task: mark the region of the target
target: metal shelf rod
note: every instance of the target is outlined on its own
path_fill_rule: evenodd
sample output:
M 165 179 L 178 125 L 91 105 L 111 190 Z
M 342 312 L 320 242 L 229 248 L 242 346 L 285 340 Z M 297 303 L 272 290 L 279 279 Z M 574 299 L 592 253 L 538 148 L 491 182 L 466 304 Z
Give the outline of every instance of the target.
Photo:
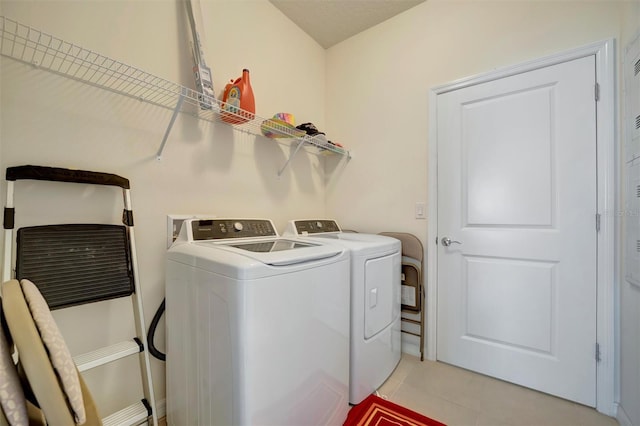
M 185 98 L 185 94 L 181 93 L 167 128 L 164 135 L 160 146 L 156 155 L 157 156 L 157 160 L 161 160 L 162 155 L 166 142 L 174 124 Z

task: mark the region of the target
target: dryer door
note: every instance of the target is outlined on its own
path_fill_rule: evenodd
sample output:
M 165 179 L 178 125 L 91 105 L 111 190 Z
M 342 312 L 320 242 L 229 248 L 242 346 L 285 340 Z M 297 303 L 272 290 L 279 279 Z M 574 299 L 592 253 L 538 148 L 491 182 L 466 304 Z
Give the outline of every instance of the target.
M 400 314 L 401 266 L 400 267 L 401 260 L 399 252 L 394 254 L 372 259 L 368 259 L 365 263 L 365 279 L 364 294 L 365 325 L 364 329 L 365 339 L 371 338 L 390 325 Z

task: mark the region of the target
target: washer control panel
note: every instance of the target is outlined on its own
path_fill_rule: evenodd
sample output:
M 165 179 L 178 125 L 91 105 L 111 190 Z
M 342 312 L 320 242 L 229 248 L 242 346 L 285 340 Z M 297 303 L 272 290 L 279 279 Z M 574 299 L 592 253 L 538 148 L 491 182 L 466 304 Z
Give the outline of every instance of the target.
M 192 230 L 193 241 L 212 240 L 238 238 L 266 237 L 277 237 L 278 235 L 272 222 L 267 219 L 208 219 L 206 220 L 194 220 L 191 222 Z
M 325 220 L 322 219 L 318 220 L 295 220 L 295 226 L 297 234 L 301 235 L 322 233 L 335 232 L 340 232 L 341 230 L 336 221 L 332 220 Z

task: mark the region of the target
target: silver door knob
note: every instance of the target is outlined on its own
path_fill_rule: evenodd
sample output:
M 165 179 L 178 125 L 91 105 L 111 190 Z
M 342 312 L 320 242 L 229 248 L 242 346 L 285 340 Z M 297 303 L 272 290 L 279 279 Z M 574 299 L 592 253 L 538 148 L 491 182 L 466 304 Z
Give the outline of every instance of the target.
M 446 247 L 450 246 L 452 244 L 462 244 L 460 241 L 452 240 L 448 237 L 443 237 L 441 240 L 442 245 Z

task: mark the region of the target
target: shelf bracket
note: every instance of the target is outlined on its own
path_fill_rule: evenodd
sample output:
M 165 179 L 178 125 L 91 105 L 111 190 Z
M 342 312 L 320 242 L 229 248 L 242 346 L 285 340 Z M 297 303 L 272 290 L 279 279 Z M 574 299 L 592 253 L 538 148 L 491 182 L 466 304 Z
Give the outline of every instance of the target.
M 289 157 L 285 163 L 282 167 L 278 172 L 278 177 L 281 177 L 282 174 L 288 165 L 298 152 L 303 145 L 305 144 L 305 140 L 300 140 L 296 148 L 292 154 Z
M 169 123 L 164 135 L 160 146 L 156 155 L 157 160 L 161 160 L 162 154 L 169 135 L 174 124 L 178 114 L 181 109 L 182 105 L 186 95 L 186 90 L 183 86 Z

